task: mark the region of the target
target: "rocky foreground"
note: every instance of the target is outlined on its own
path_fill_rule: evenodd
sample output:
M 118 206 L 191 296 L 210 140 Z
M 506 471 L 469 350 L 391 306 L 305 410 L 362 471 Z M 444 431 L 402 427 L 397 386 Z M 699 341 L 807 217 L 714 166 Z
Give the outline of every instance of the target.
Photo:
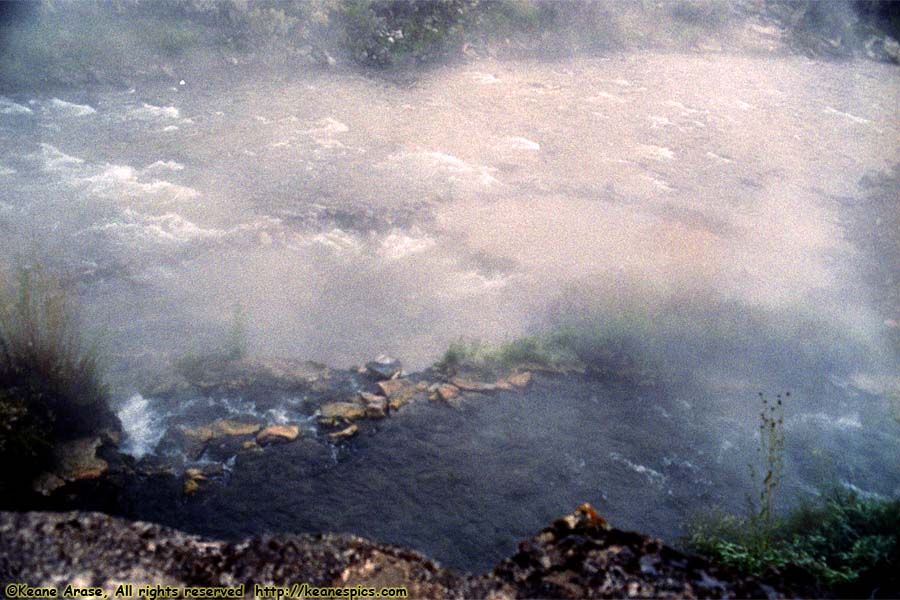
M 288 587 L 295 583 L 319 587 L 406 587 L 411 598 L 597 598 L 626 597 L 707 598 L 809 596 L 816 592 L 770 581 L 743 578 L 699 558 L 688 556 L 653 538 L 612 528 L 588 505 L 582 505 L 577 511 L 558 520 L 531 539 L 520 544 L 516 554 L 501 562 L 493 571 L 478 577 L 446 570 L 416 552 L 347 535 L 288 535 L 252 538 L 236 543 L 208 540 L 156 525 L 128 521 L 96 513 L 0 513 L 0 579 L 5 587 L 10 581 L 57 588 L 62 592 L 67 584 L 85 587 L 101 587 L 109 598 L 120 583 L 182 587 L 237 586 L 244 583 L 245 597 L 252 597 L 254 585 Z

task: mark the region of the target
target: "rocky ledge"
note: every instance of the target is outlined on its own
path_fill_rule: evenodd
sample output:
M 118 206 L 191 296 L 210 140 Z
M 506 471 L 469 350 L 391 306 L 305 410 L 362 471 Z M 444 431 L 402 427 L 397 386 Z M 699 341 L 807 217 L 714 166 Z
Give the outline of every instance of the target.
M 0 513 L 0 581 L 62 588 L 69 583 L 83 587 L 101 587 L 110 598 L 118 584 L 231 587 L 245 583 L 246 597 L 252 597 L 253 585 L 286 586 L 305 583 L 314 586 L 406 587 L 411 598 L 547 598 L 674 597 L 684 598 L 777 597 L 815 595 L 815 590 L 803 587 L 796 574 L 775 574 L 766 581 L 744 578 L 704 560 L 684 554 L 653 538 L 612 528 L 587 504 L 519 545 L 520 551 L 480 577 L 448 571 L 416 552 L 347 535 L 287 535 L 251 538 L 237 543 L 208 540 L 152 524 L 123 520 L 96 513 Z

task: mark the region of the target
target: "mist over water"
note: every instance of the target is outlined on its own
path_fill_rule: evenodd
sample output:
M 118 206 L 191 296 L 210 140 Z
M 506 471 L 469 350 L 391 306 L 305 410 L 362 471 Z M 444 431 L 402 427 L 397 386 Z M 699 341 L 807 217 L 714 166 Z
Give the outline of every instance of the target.
M 99 300 L 93 322 L 103 324 L 122 348 L 184 351 L 225 329 L 235 303 L 244 306 L 254 352 L 305 356 L 343 367 L 388 351 L 414 368 L 428 365 L 458 336 L 497 340 L 541 327 L 548 306 L 575 287 L 586 291 L 602 318 L 615 318 L 619 302 L 651 313 L 661 304 L 721 301 L 774 313 L 797 312 L 870 344 L 876 355 L 884 317 L 869 308 L 836 198 L 861 194 L 856 183 L 866 174 L 888 169 L 898 150 L 896 70 L 878 64 L 823 64 L 800 58 L 777 59 L 645 54 L 552 62 L 489 62 L 435 69 L 405 87 L 346 73 L 299 74 L 294 81 L 191 82 L 156 89 L 94 92 L 90 96 L 6 99 L 3 209 L 13 251 L 35 238 L 52 243 L 53 256 L 85 281 L 85 295 Z
M 424 69 L 408 79 L 376 76 L 348 68 L 255 74 L 245 69 L 175 72 L 164 82 L 2 94 L 0 110 L 0 261 L 6 269 L 35 248 L 75 280 L 90 329 L 103 332 L 114 368 L 128 372 L 222 345 L 239 305 L 246 321 L 250 355 L 304 357 L 338 367 L 361 364 L 382 353 L 398 357 L 409 371 L 428 367 L 459 337 L 496 342 L 569 325 L 625 330 L 659 370 L 668 397 L 641 410 L 609 411 L 640 438 L 640 425 L 683 403 L 713 406 L 711 430 L 695 446 L 743 472 L 745 459 L 728 448 L 748 449 L 729 432 L 754 435 L 757 392 L 793 391 L 797 408 L 788 408 L 800 449 L 816 440 L 836 453 L 842 444 L 858 453 L 837 469 L 846 481 L 883 494 L 898 493 L 900 474 L 887 460 L 896 447 L 883 420 L 889 391 L 900 384 L 893 318 L 869 278 L 871 256 L 857 243 L 865 234 L 852 207 L 866 202 L 862 179 L 889 172 L 900 160 L 900 73 L 896 66 L 860 60 L 834 62 L 782 54 L 642 50 L 535 60 L 482 59 Z M 614 444 L 595 448 L 610 465 L 659 491 L 664 507 L 676 471 L 696 471 L 686 448 L 647 466 Z M 539 439 L 536 425 L 553 413 L 560 430 L 581 419 L 568 396 L 558 405 L 517 407 L 536 416 L 519 424 L 524 439 Z M 558 443 L 547 450 L 549 465 L 569 461 L 581 473 L 590 428 L 575 427 L 577 453 Z M 491 407 L 484 431 L 469 425 L 473 448 L 494 448 L 503 418 Z M 635 526 L 659 527 L 666 512 L 644 521 L 629 511 L 626 491 L 621 490 L 609 501 Z M 126 390 L 125 410 L 145 425 L 147 400 Z M 796 455 L 796 488 L 812 485 L 814 466 Z M 603 483 L 596 473 L 578 490 L 589 496 Z M 337 516 L 306 527 L 351 527 Z M 543 520 L 556 511 L 554 503 L 537 500 Z M 453 547 L 444 556 L 464 565 L 463 553 Z M 578 389 L 569 395 L 580 402 L 592 394 Z M 145 432 L 137 441 L 160 439 Z

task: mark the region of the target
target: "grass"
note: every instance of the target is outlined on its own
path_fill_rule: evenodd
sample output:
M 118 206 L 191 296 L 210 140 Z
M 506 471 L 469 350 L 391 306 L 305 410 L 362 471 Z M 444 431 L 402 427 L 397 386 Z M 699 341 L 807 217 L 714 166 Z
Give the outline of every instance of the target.
M 98 345 L 85 342 L 73 305 L 72 295 L 61 281 L 40 265 L 20 269 L 13 281 L 3 281 L 0 290 L 0 456 L 4 464 L 13 467 L 0 473 L 0 478 L 6 481 L 31 475 L 47 466 L 50 450 L 55 442 L 93 433 L 117 423 L 108 406 L 108 390 L 103 380 L 103 371 Z
M 641 322 L 610 322 L 605 326 L 584 325 L 559 327 L 549 331 L 496 344 L 461 339 L 451 345 L 435 366 L 444 372 L 455 373 L 468 371 L 498 375 L 517 369 L 584 372 L 601 379 L 618 379 L 644 383 L 651 379 L 658 368 L 648 351 L 652 344 L 652 338 L 643 334 Z

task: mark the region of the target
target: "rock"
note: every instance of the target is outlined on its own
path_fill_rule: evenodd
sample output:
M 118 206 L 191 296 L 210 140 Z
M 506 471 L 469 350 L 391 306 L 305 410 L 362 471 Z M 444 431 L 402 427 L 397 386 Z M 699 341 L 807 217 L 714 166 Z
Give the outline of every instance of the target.
M 245 585 L 245 597 L 253 597 L 253 583 L 268 586 L 289 586 L 294 582 L 307 582 L 318 587 L 366 588 L 405 587 L 410 598 L 463 598 L 465 577 L 442 568 L 415 552 L 394 546 L 372 542 L 352 535 L 279 535 L 228 542 L 199 537 L 150 523 L 129 521 L 97 513 L 0 513 L 0 544 L 5 586 L 8 581 L 22 581 L 34 586 L 51 586 L 62 591 L 63 583 L 82 581 L 103 587 L 106 597 L 113 598 L 117 583 L 133 583 L 135 591 L 142 586 L 205 587 Z
M 369 362 L 365 365 L 368 372 L 377 379 L 386 380 L 399 376 L 402 371 L 402 364 L 397 360 L 383 355 Z
M 109 467 L 108 463 L 96 456 L 96 450 L 102 443 L 99 436 L 82 438 L 61 443 L 54 448 L 55 472 L 61 479 L 68 481 L 78 481 L 97 478 L 107 472 Z
M 266 428 L 256 436 L 256 441 L 260 446 L 277 442 L 290 442 L 296 440 L 300 433 L 299 427 L 294 425 L 274 425 Z
M 242 447 L 243 450 L 248 451 L 256 450 L 260 449 L 259 445 L 257 444 L 255 440 L 248 440 L 243 442 Z
M 185 476 L 189 479 L 198 480 L 202 480 L 206 479 L 206 478 L 201 469 L 197 468 L 189 468 L 185 470 Z
M 482 578 L 484 595 L 516 597 L 595 598 L 625 597 L 684 598 L 709 597 L 765 597 L 782 596 L 757 579 L 740 577 L 701 558 L 686 555 L 653 538 L 636 533 L 614 529 L 588 504 L 583 504 L 573 513 L 557 520 L 530 540 L 520 543 L 516 554 L 500 563 L 491 573 Z M 807 591 L 799 596 L 816 595 Z
M 349 402 L 333 402 L 324 404 L 320 408 L 320 416 L 324 419 L 329 419 L 340 418 L 348 420 L 352 420 L 364 417 L 366 413 L 366 408 L 360 404 Z
M 367 418 L 383 418 L 387 416 L 388 406 L 388 402 L 386 398 L 381 396 L 364 392 L 360 394 L 365 404 L 365 413 Z
M 211 477 L 220 477 L 224 476 L 225 472 L 225 468 L 223 464 L 217 462 L 215 463 L 210 463 L 206 464 L 201 467 L 201 471 L 204 476 L 208 478 Z
M 199 485 L 195 479 L 187 479 L 184 484 L 183 490 L 186 495 L 191 495 L 195 493 L 199 490 Z
M 385 397 L 380 395 L 368 392 L 360 392 L 359 395 L 363 402 L 363 404 L 367 404 L 380 399 L 384 401 Z
M 58 586 L 60 581 L 71 581 L 75 567 L 80 580 L 97 582 L 111 598 L 117 583 L 127 581 L 139 586 L 236 586 L 246 582 L 283 586 L 299 580 L 323 587 L 406 587 L 410 598 L 475 598 L 571 598 L 822 597 L 822 591 L 805 584 L 802 575 L 783 571 L 778 580 L 744 577 L 699 558 L 686 555 L 649 536 L 610 528 L 589 506 L 582 506 L 573 514 L 558 520 L 529 540 L 520 543 L 517 552 L 481 577 L 447 571 L 416 552 L 347 535 L 269 535 L 230 542 L 206 539 L 150 523 L 129 521 L 97 513 L 0 512 L 0 550 L 3 572 L 34 586 Z M 201 487 L 189 479 L 184 488 L 186 495 L 196 493 Z M 896 596 L 891 587 L 884 591 L 887 598 Z
M 526 372 L 516 373 L 511 375 L 506 378 L 506 381 L 513 386 L 520 389 L 524 388 L 528 386 L 532 378 L 531 372 L 524 371 Z
M 339 441 L 353 436 L 357 434 L 358 430 L 358 426 L 354 424 L 350 424 L 349 426 L 339 431 L 328 434 L 329 439 L 333 441 Z
M 44 472 L 37 476 L 32 483 L 32 489 L 36 492 L 44 496 L 49 496 L 56 490 L 65 485 L 65 481 L 63 479 L 52 473 Z
M 261 428 L 260 424 L 253 423 L 245 423 L 233 420 L 225 419 L 220 419 L 210 424 L 194 428 L 190 428 L 182 427 L 181 430 L 186 436 L 200 442 L 206 442 L 228 436 L 235 436 L 252 435 L 258 432 Z
M 460 392 L 459 388 L 454 385 L 445 383 L 439 385 L 436 390 L 438 397 L 442 400 L 446 402 L 458 396 Z
M 475 392 L 492 392 L 497 391 L 498 387 L 497 384 L 467 380 L 459 377 L 453 377 L 450 381 L 451 383 L 461 390 Z
M 417 390 L 416 385 L 408 379 L 394 379 L 392 380 L 379 382 L 378 385 L 385 397 L 398 407 L 408 403 Z

